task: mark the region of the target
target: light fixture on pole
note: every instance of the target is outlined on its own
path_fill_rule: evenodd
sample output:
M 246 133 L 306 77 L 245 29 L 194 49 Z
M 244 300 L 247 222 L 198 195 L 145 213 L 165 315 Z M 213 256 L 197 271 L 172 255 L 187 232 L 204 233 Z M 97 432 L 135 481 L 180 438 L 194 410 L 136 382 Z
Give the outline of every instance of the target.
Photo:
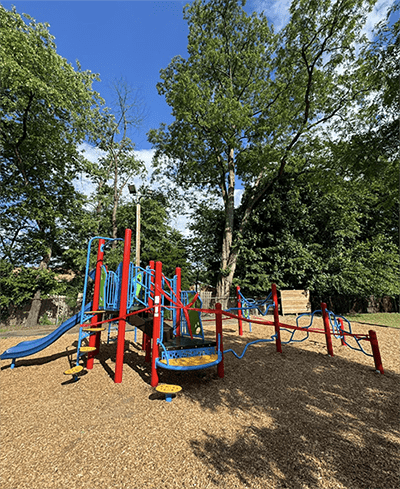
M 134 184 L 128 185 L 129 193 L 135 197 L 136 197 L 136 245 L 135 264 L 138 268 L 140 265 L 140 221 L 141 215 L 140 200 L 142 196 L 139 196 L 139 195 Z

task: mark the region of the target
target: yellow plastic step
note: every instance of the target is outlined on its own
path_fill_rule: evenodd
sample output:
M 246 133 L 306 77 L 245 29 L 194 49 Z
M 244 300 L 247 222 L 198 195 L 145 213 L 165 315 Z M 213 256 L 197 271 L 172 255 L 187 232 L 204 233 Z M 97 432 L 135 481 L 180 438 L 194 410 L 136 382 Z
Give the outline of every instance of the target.
M 162 385 L 158 385 L 156 388 L 157 391 L 162 393 L 169 394 L 176 393 L 182 390 L 182 387 L 177 385 L 165 384 L 160 384 Z
M 96 332 L 104 331 L 105 329 L 106 328 L 96 327 L 92 328 L 88 327 L 83 327 L 82 329 L 83 331 Z
M 101 314 L 107 312 L 104 310 L 99 310 L 95 311 L 86 311 L 86 314 Z
M 84 346 L 80 348 L 80 352 L 84 352 L 85 353 L 93 351 L 97 350 L 96 349 L 96 347 L 86 346 Z
M 64 374 L 67 375 L 74 375 L 82 371 L 83 369 L 83 367 L 79 365 L 65 371 Z
M 204 355 L 189 357 L 184 357 L 173 359 L 169 359 L 169 365 L 174 366 L 185 367 L 203 365 L 209 364 L 214 362 L 218 360 L 218 354 L 214 354 L 212 355 Z M 161 360 L 160 363 L 167 364 L 167 360 Z

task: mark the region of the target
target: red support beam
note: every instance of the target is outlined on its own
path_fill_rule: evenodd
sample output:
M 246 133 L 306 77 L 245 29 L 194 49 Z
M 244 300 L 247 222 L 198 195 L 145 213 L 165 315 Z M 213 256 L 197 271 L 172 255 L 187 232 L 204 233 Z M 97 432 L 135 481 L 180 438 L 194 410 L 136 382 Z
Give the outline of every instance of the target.
M 276 348 L 277 352 L 282 353 L 282 349 L 280 332 L 279 313 L 278 297 L 277 292 L 276 284 L 274 282 L 271 286 L 272 293 L 272 297 L 274 304 L 274 322 L 276 338 Z
M 177 280 L 176 285 L 176 301 L 178 304 L 181 300 L 181 268 L 177 266 L 176 271 Z M 176 326 L 175 324 L 176 330 L 176 336 L 180 336 L 180 327 L 181 309 L 177 307 L 176 312 Z
M 238 318 L 239 334 L 241 336 L 243 336 L 242 314 L 242 310 L 241 309 L 242 305 L 240 293 L 240 286 L 237 286 L 236 288 L 237 304 L 238 310 L 238 314 L 239 320 Z
M 119 317 L 121 318 L 118 323 L 118 333 L 117 342 L 116 361 L 114 383 L 122 383 L 122 378 L 123 364 L 125 345 L 125 335 L 126 321 L 127 307 L 128 287 L 129 277 L 130 255 L 132 230 L 126 228 L 125 233 L 122 272 Z
M 222 319 L 222 307 L 220 303 L 215 304 L 216 314 L 216 336 L 217 348 L 219 340 L 219 350 L 222 354 L 222 358 L 221 362 L 217 366 L 217 374 L 219 378 L 224 378 L 224 365 L 223 346 L 223 342 Z
M 96 266 L 95 282 L 94 289 L 92 305 L 92 310 L 97 311 L 99 307 L 100 290 L 101 272 L 101 268 L 103 264 L 104 254 L 103 247 L 105 243 L 105 239 L 99 239 L 98 246 Z M 96 350 L 92 352 L 89 352 L 87 360 L 86 367 L 89 370 L 93 368 L 94 361 L 94 357 L 99 354 L 101 332 L 99 332 L 94 335 L 93 333 L 89 338 L 89 347 L 96 347 Z M 102 314 L 97 314 L 91 318 L 91 325 L 95 325 L 102 320 Z
M 369 330 L 370 341 L 374 358 L 375 365 L 376 371 L 382 373 L 380 374 L 384 374 L 384 371 L 381 358 L 376 332 L 372 330 Z
M 344 332 L 344 323 L 342 318 L 338 318 L 340 325 L 341 331 L 341 335 L 343 335 L 341 338 L 341 344 L 342 346 L 346 346 L 346 343 L 344 337 L 343 330 Z
M 153 326 L 153 336 L 152 353 L 151 380 L 151 387 L 157 387 L 159 380 L 158 375 L 156 367 L 156 361 L 159 356 L 159 347 L 156 340 L 160 337 L 161 314 L 161 300 L 162 278 L 162 262 L 156 262 L 155 277 L 154 309 Z
M 333 351 L 332 340 L 331 335 L 331 331 L 328 312 L 327 313 L 326 306 L 327 308 L 326 303 L 321 303 L 321 306 L 323 318 L 324 328 L 326 340 L 328 354 L 332 357 L 334 356 Z

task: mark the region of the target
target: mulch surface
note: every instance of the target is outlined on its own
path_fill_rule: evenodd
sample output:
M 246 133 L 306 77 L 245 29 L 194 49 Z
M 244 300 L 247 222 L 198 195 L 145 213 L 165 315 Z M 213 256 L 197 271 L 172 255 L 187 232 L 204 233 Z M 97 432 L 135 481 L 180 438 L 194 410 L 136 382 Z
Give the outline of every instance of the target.
M 53 489 L 242 488 L 299 488 L 398 489 L 400 485 L 399 375 L 400 329 L 373 327 L 378 337 L 385 375 L 376 374 L 373 358 L 341 345 L 339 340 L 333 339 L 335 357 L 327 356 L 324 335 L 312 334 L 307 341 L 284 346 L 282 355 L 276 352 L 274 343 L 260 343 L 249 347 L 241 361 L 229 353 L 225 355 L 225 378 L 218 379 L 215 368 L 191 372 L 175 373 L 160 369 L 160 382 L 180 385 L 182 389 L 170 403 L 150 386 L 150 366 L 144 362 L 144 353 L 134 341 L 134 333 L 127 333 L 122 384 L 113 383 L 116 344 L 103 344 L 93 369 L 80 376 L 78 382 L 72 382 L 63 373 L 73 362 L 77 341 L 77 334 L 66 334 L 47 349 L 31 357 L 17 360 L 15 370 L 10 370 L 10 360 L 1 361 L 1 489 Z M 254 324 L 251 334 L 246 325 L 244 337 L 238 337 L 236 324 L 224 322 L 224 349 L 232 348 L 240 354 L 246 343 L 273 335 L 273 327 Z M 25 339 L 11 337 L 0 341 L 1 352 Z M 371 327 L 354 323 L 353 332 L 366 333 Z M 281 322 L 294 325 L 294 318 L 284 317 Z M 214 326 L 210 325 L 205 328 L 213 336 Z M 318 319 L 315 326 L 322 327 L 322 321 Z M 370 352 L 370 345 L 365 342 L 365 350 Z

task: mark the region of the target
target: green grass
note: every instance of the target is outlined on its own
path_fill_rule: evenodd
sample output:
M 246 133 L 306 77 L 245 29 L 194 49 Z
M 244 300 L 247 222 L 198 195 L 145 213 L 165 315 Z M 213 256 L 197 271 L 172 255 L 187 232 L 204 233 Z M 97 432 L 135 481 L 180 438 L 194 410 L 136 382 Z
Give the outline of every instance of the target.
M 346 318 L 350 320 L 350 321 L 359 322 L 378 325 L 400 328 L 400 313 L 371 313 L 369 314 L 362 314 L 346 315 Z

